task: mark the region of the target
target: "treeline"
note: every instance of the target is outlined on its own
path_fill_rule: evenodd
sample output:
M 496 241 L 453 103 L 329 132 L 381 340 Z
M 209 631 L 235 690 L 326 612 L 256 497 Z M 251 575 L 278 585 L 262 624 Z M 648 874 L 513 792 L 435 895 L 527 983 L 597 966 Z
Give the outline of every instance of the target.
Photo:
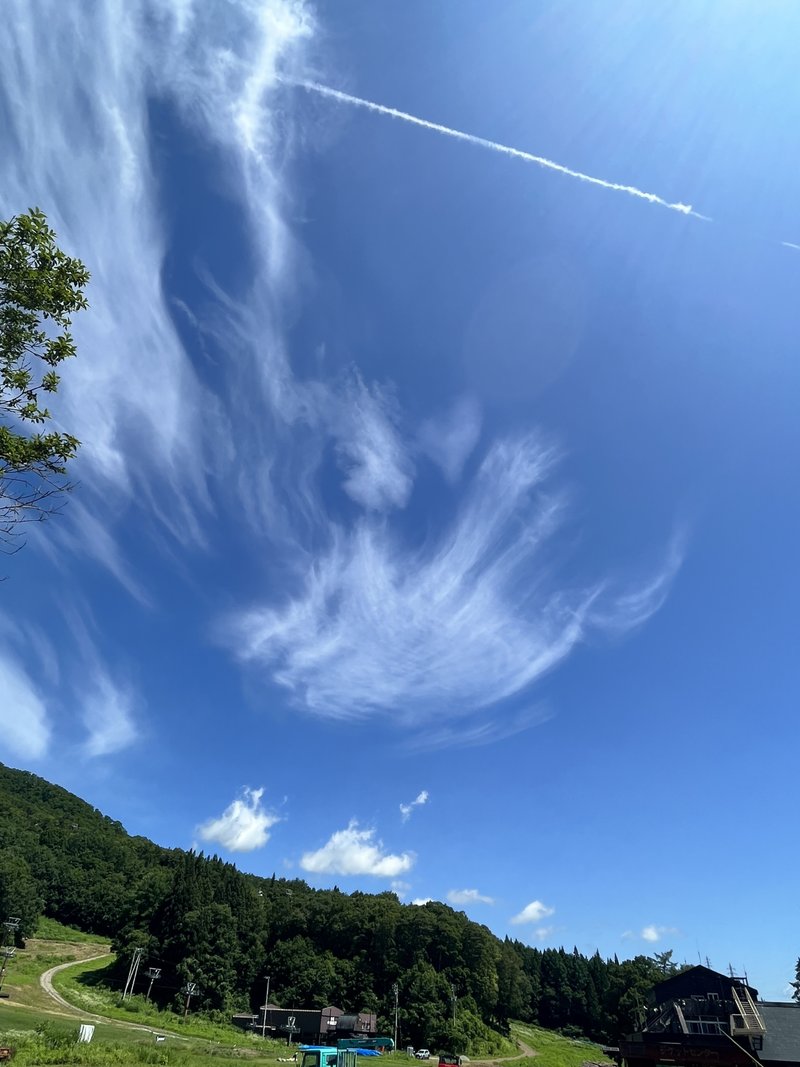
M 122 985 L 134 948 L 144 948 L 146 965 L 161 967 L 162 976 L 153 989 L 154 999 L 177 1006 L 187 980 L 199 985 L 192 1005 L 209 1012 L 254 1009 L 264 1001 L 266 974 L 271 976 L 270 1001 L 289 1007 L 336 1005 L 346 1009 L 377 1011 L 383 1033 L 393 1028 L 393 985 L 398 985 L 400 1041 L 491 1052 L 495 1032 L 504 1033 L 512 1017 L 606 1042 L 631 1029 L 648 988 L 673 969 L 669 954 L 653 959 L 643 956 L 621 962 L 559 949 L 538 950 L 511 939 L 499 940 L 490 930 L 443 904 L 403 905 L 393 893 L 366 894 L 312 889 L 302 880 L 260 879 L 214 857 L 163 848 L 136 837 L 73 795 L 33 775 L 0 766 L 0 912 L 22 916 L 21 934 L 31 935 L 40 912 L 90 932 L 111 936 L 119 958 L 105 980 Z

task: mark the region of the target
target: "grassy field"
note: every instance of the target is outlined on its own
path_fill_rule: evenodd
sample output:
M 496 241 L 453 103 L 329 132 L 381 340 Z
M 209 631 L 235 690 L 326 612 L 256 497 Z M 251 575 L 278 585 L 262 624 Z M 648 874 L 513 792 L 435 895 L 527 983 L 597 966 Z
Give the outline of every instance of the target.
M 19 949 L 9 964 L 3 987 L 4 994 L 8 994 L 8 1000 L 14 1004 L 48 1011 L 57 1007 L 39 986 L 39 976 L 48 969 L 59 964 L 74 961 L 80 961 L 96 954 L 108 951 L 108 943 L 72 940 L 58 941 L 30 938 L 23 949 Z M 4 999 L 0 1003 L 1 1007 L 8 1002 Z
M 182 1037 L 192 1037 L 239 1049 L 250 1049 L 257 1053 L 267 1049 L 268 1056 L 273 1059 L 287 1052 L 284 1042 L 262 1040 L 258 1035 L 237 1030 L 227 1023 L 218 1023 L 190 1014 L 185 1021 L 182 1015 L 166 1010 L 160 1010 L 146 1001 L 143 995 L 130 996 L 122 1005 L 118 992 L 101 983 L 107 977 L 108 959 L 102 959 L 75 966 L 54 976 L 53 985 L 64 998 L 84 1012 L 99 1015 L 125 1023 L 145 1026 Z
M 190 1017 L 186 1024 L 180 1016 L 157 1011 L 136 997 L 128 1009 L 115 1008 L 116 995 L 109 994 L 110 1005 L 92 989 L 92 979 L 108 965 L 108 957 L 85 965 L 80 962 L 91 956 L 108 951 L 108 941 L 89 938 L 60 924 L 46 924 L 38 931 L 55 939 L 33 938 L 12 958 L 2 992 L 9 994 L 0 999 L 0 1044 L 16 1049 L 12 1067 L 40 1067 L 74 1064 L 101 1067 L 141 1063 L 178 1067 L 200 1067 L 209 1060 L 248 1061 L 255 1067 L 274 1067 L 287 1050 L 283 1043 L 262 1040 L 225 1026 Z M 61 974 L 60 992 L 76 1006 L 71 1012 L 57 1004 L 40 988 L 39 976 L 53 966 L 75 961 L 75 968 Z M 78 1026 L 89 1013 L 112 1016 L 108 1022 L 96 1023 L 92 1044 L 77 1044 Z M 164 1041 L 156 1043 L 156 1033 L 166 1036 Z M 89 981 L 79 981 L 83 974 Z M 73 995 L 75 989 L 84 996 Z
M 93 934 L 88 934 L 63 924 L 56 920 L 42 916 L 39 920 L 34 937 L 39 940 L 55 941 L 61 943 L 90 943 L 94 945 L 110 945 L 109 939 Z
M 608 1062 L 599 1046 L 588 1041 L 567 1038 L 557 1033 L 528 1024 L 512 1023 L 511 1028 L 512 1037 L 522 1041 L 536 1051 L 536 1057 L 527 1057 L 514 1061 L 514 1067 L 579 1067 L 586 1061 L 600 1063 Z

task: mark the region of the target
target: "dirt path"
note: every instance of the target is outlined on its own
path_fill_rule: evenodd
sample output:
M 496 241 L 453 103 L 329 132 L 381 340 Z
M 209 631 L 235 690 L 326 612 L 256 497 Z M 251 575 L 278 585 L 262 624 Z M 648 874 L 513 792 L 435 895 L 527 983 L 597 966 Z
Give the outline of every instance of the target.
M 112 952 L 108 951 L 93 956 L 60 964 L 49 969 L 40 975 L 39 982 L 42 990 L 60 1006 L 73 1016 L 78 1016 L 83 1020 L 120 1027 L 152 1034 L 159 1033 L 165 1033 L 178 1040 L 184 1041 L 189 1040 L 182 1035 L 177 1035 L 167 1030 L 156 1030 L 149 1026 L 103 1016 L 86 1011 L 72 1004 L 63 997 L 53 986 L 53 978 L 55 974 L 68 968 L 110 956 Z
M 469 1059 L 470 1067 L 493 1067 L 497 1064 L 511 1062 L 526 1057 L 535 1057 L 539 1053 L 525 1042 L 519 1038 L 515 1038 L 516 1043 L 522 1051 L 513 1056 L 497 1057 L 486 1059 Z
M 102 953 L 79 960 L 74 960 L 54 966 L 41 974 L 39 980 L 40 986 L 45 993 L 63 1008 L 67 1009 L 72 1014 L 79 1014 L 94 1021 L 103 1022 L 113 1021 L 83 1011 L 71 1004 L 55 990 L 52 980 L 55 974 L 70 967 L 100 959 L 111 955 L 110 950 Z

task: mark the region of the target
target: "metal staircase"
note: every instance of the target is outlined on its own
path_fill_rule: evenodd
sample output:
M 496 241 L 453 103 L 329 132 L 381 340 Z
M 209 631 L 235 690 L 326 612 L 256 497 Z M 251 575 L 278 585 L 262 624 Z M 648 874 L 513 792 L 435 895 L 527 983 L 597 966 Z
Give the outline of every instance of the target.
M 732 993 L 738 1012 L 731 1015 L 730 1024 L 731 1035 L 735 1036 L 748 1035 L 753 1036 L 766 1034 L 766 1028 L 762 1018 L 751 996 L 748 988 L 744 984 L 732 986 Z
M 674 1003 L 674 1012 L 683 1033 L 687 1034 L 689 1031 L 681 1006 L 676 1000 Z

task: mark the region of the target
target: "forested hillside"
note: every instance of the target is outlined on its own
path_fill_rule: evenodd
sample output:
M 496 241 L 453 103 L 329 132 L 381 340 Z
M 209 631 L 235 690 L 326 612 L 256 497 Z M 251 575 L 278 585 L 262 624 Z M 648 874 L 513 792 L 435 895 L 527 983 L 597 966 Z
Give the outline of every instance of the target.
M 92 932 L 111 936 L 120 957 L 105 979 L 113 984 L 124 974 L 134 947 L 144 947 L 147 962 L 163 969 L 153 994 L 164 1002 L 178 1001 L 181 986 L 189 979 L 199 984 L 196 1005 L 206 1010 L 245 1009 L 263 1003 L 264 974 L 271 974 L 271 1000 L 286 1006 L 337 1004 L 351 1010 L 376 1010 L 389 1031 L 393 983 L 399 984 L 401 1040 L 468 1047 L 488 1038 L 487 1026 L 504 1032 L 511 1017 L 608 1041 L 631 1027 L 643 994 L 672 967 L 668 953 L 657 959 L 642 956 L 623 962 L 554 949 L 540 950 L 496 935 L 445 904 L 405 905 L 392 893 L 370 894 L 311 889 L 304 881 L 254 877 L 217 858 L 162 848 L 145 839 L 128 836 L 123 827 L 68 792 L 29 773 L 0 767 L 0 912 L 22 916 L 22 935 L 30 934 L 40 913 Z M 457 994 L 456 1023 L 452 1022 L 452 988 Z

